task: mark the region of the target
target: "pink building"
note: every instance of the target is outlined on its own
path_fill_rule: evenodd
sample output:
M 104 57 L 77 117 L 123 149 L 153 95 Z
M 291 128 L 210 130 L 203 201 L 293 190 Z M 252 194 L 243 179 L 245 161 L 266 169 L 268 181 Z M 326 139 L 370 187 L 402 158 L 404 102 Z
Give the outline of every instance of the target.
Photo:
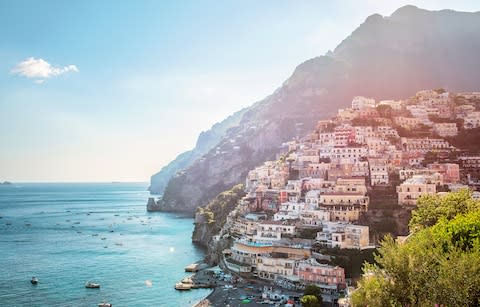
M 342 125 L 344 126 L 338 126 L 334 129 L 335 143 L 336 146 L 346 146 L 351 143 L 355 142 L 355 130 L 353 127 L 346 125 Z
M 433 164 L 428 164 L 428 169 L 439 173 L 443 175 L 444 183 L 458 183 L 460 179 L 460 176 L 459 165 L 454 163 L 431 163 Z
M 306 260 L 300 261 L 296 264 L 295 273 L 299 278 L 299 280 L 307 284 L 316 284 L 322 288 L 333 289 L 337 289 L 336 290 L 345 288 L 345 273 L 343 268 L 336 266 L 332 266 L 318 263 L 315 259 L 311 258 Z

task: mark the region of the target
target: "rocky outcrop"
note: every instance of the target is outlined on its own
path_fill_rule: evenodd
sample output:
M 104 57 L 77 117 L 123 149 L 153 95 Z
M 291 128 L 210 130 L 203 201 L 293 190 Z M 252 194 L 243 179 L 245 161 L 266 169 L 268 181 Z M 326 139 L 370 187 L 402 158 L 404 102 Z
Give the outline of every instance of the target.
M 161 206 L 157 203 L 153 197 L 149 197 L 147 203 L 147 211 L 150 212 L 161 211 Z
M 480 13 L 466 13 L 450 11 L 432 12 L 408 6 L 398 10 L 388 18 L 373 14 L 334 50 L 326 55 L 311 59 L 299 65 L 289 79 L 270 96 L 248 108 L 244 113 L 238 125 L 229 129 L 220 141 L 204 155 L 197 159 L 187 168 L 170 179 L 160 204 L 166 210 L 174 211 L 195 212 L 196 208 L 205 205 L 220 192 L 238 182 L 242 182 L 249 169 L 275 156 L 281 143 L 295 136 L 302 136 L 312 129 L 316 120 L 332 116 L 337 109 L 349 105 L 354 96 L 361 95 L 378 99 L 392 99 L 403 98 L 421 89 L 443 87 L 455 91 L 477 90 L 480 86 L 480 62 L 477 57 L 480 52 L 480 37 L 474 34 L 480 32 Z

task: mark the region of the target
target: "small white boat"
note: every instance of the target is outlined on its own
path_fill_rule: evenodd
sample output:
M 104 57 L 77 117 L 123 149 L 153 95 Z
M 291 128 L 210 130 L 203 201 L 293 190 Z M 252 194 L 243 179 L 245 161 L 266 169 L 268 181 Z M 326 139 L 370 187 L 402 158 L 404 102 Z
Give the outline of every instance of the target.
M 91 282 L 90 281 L 86 283 L 85 286 L 87 288 L 93 289 L 96 288 L 100 288 L 100 284 Z
M 176 284 L 175 287 L 176 290 L 189 290 L 193 287 L 189 284 L 185 284 L 181 282 L 180 282 Z
M 31 282 L 31 284 L 35 285 L 38 284 L 38 278 L 34 277 L 32 277 Z
M 103 303 L 99 303 L 98 306 L 99 307 L 112 307 L 112 304 L 110 303 L 105 303 L 107 302 Z

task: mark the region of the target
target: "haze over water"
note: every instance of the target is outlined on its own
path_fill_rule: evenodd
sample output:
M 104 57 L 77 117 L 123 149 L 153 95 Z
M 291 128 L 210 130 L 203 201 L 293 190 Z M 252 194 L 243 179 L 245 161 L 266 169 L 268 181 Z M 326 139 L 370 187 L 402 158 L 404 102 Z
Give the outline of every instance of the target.
M 146 184 L 22 184 L 10 186 L 0 186 L 0 297 L 3 306 L 95 306 L 104 300 L 118 306 L 189 306 L 207 295 L 209 290 L 200 289 L 187 292 L 176 292 L 172 286 L 185 275 L 183 267 L 203 257 L 203 252 L 191 244 L 192 219 L 164 213 L 149 214 L 144 210 L 147 197 Z M 100 283 L 101 289 L 85 289 L 84 284 L 89 280 Z M 37 276 L 40 281 L 35 287 L 29 283 L 32 276 Z

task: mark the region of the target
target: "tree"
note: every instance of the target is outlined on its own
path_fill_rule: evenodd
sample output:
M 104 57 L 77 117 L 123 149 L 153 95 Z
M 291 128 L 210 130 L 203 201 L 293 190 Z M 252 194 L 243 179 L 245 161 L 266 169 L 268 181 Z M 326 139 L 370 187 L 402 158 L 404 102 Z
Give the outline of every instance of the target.
M 303 307 L 317 307 L 322 306 L 321 302 L 319 302 L 318 298 L 314 295 L 303 295 L 300 301 Z
M 380 116 L 383 117 L 391 118 L 393 113 L 393 110 L 391 106 L 389 105 L 380 105 L 376 107 L 376 109 Z
M 472 192 L 466 188 L 459 191 L 450 193 L 444 196 L 434 195 L 424 195 L 419 198 L 417 202 L 417 208 L 412 212 L 412 216 L 409 225 L 411 231 L 413 231 L 434 225 L 439 220 L 442 218 L 449 220 L 459 214 L 463 214 L 480 209 L 480 202 L 472 199 Z
M 317 286 L 313 284 L 311 284 L 306 287 L 304 291 L 304 297 L 313 296 L 316 298 L 317 305 L 308 305 L 311 306 L 322 306 L 323 300 L 320 287 Z
M 377 264 L 364 264 L 364 275 L 358 283 L 359 287 L 352 295 L 353 306 L 433 306 L 437 304 L 447 306 L 479 306 L 480 302 L 480 211 L 473 204 L 467 196 L 471 195 L 466 191 L 452 193 L 442 198 L 430 200 L 426 199 L 422 200 L 430 205 L 437 203 L 440 207 L 439 213 L 435 210 L 432 219 L 430 215 L 424 215 L 425 219 L 418 219 L 419 226 L 408 238 L 404 243 L 400 244 L 388 235 L 382 243 L 375 258 Z M 424 212 L 435 208 L 429 207 L 423 207 Z

